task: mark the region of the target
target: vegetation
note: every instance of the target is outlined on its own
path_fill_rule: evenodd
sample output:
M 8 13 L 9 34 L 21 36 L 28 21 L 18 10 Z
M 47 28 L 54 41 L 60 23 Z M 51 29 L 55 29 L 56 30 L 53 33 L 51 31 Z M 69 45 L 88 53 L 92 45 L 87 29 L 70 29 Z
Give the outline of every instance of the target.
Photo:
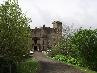
M 4 3 L 6 4 L 1 4 L 0 7 L 0 55 L 9 59 L 15 62 L 19 62 L 23 60 L 24 59 L 24 55 L 25 57 L 28 53 L 30 49 L 30 40 L 29 42 L 30 38 L 29 39 L 30 35 L 30 28 L 28 24 L 30 21 L 30 19 L 25 16 L 22 12 L 21 8 L 19 7 L 18 2 L 14 2 L 17 0 L 13 1 L 9 0 Z
M 76 59 L 70 56 L 58 55 L 54 55 L 56 56 L 52 58 L 55 60 L 57 60 L 65 63 L 72 64 L 77 66 L 81 66 L 81 62 L 80 62 Z
M 38 62 L 32 59 L 28 59 L 30 60 L 26 60 L 26 61 L 19 64 L 18 63 L 17 69 L 18 67 L 17 71 L 19 71 L 16 73 L 36 73 L 39 68 L 39 66 Z
M 75 68 L 80 70 L 85 73 L 97 73 L 96 71 L 89 70 L 89 69 L 84 67 L 74 66 Z
M 83 29 L 85 30 L 81 30 L 77 33 L 75 33 L 71 40 L 72 40 L 71 43 L 72 41 L 72 45 L 76 46 L 73 48 L 77 49 L 79 58 L 81 58 L 83 63 L 84 64 L 86 64 L 84 65 L 91 69 L 93 70 L 97 70 L 97 61 L 96 63 L 97 59 L 97 56 L 96 58 L 97 54 L 97 44 L 96 46 L 97 42 L 97 30 L 89 30 L 91 29 L 87 30 L 89 29 Z
M 97 64 L 96 60 L 97 62 L 97 56 L 96 58 L 97 54 L 97 44 L 96 46 L 97 42 L 97 29 L 93 30 L 89 29 L 79 29 L 78 31 L 73 34 L 72 34 L 69 36 L 64 38 L 60 41 L 59 45 L 54 47 L 54 49 L 52 51 L 52 56 L 53 58 L 63 62 L 68 63 L 79 66 L 89 68 L 89 69 L 97 71 Z
M 30 21 L 30 19 L 26 17 L 27 16 L 23 14 L 21 9 L 18 4 L 19 3 L 14 1 L 9 0 L 4 3 L 6 4 L 1 4 L 0 7 L 0 56 L 2 56 L 11 62 L 16 63 L 18 63 L 17 67 L 18 73 L 35 73 L 38 68 L 38 63 L 33 60 L 30 60 L 24 61 L 27 56 L 29 53 L 31 46 L 31 40 L 30 26 L 28 24 Z M 65 32 L 66 33 L 64 37 L 61 41 L 59 41 L 58 45 L 57 45 L 54 47 L 53 48 L 51 55 L 53 58 L 53 59 L 58 60 L 63 62 L 72 64 L 78 66 L 82 66 L 90 69 L 93 70 L 97 71 L 97 29 L 93 30 L 89 29 L 81 29 L 73 34 L 73 32 L 71 35 L 71 31 L 68 27 Z M 70 30 L 67 30 L 68 29 Z
M 27 17 L 23 12 L 22 14 L 22 11 L 18 4 L 18 1 L 16 0 L 9 0 L 7 1 L 3 4 L 0 5 L 0 66 L 3 71 L 0 71 L 1 72 L 5 72 L 6 70 L 6 72 L 11 70 L 12 73 L 14 68 L 14 73 L 18 72 L 16 70 L 16 65 L 19 64 L 20 64 L 19 69 L 20 67 L 20 71 L 23 71 L 22 73 L 24 72 L 23 70 L 26 65 L 28 67 L 26 68 L 25 68 L 26 73 L 27 72 L 26 70 L 30 69 L 31 70 L 33 69 L 35 72 L 34 66 L 36 69 L 37 63 L 33 61 L 22 62 L 26 59 L 27 59 L 29 52 L 31 48 L 31 38 L 29 37 L 31 37 L 30 33 L 31 35 L 30 30 L 31 32 L 30 28 L 31 27 L 27 24 L 32 21 L 28 18 Z M 8 65 L 8 66 L 6 69 L 4 65 Z M 1 63 L 4 61 L 4 64 Z M 24 62 L 21 64 L 19 63 Z M 32 73 L 34 73 L 33 70 Z M 30 73 L 29 71 L 28 73 Z M 10 70 L 9 69 L 10 67 Z
M 69 56 L 65 57 L 67 56 L 61 55 L 57 55 L 51 59 L 56 60 L 57 60 L 64 63 L 74 67 L 77 69 L 78 69 L 85 73 L 97 73 L 97 72 L 87 69 L 89 68 L 81 67 L 81 65 L 82 65 L 80 61 L 76 60 L 76 59 Z

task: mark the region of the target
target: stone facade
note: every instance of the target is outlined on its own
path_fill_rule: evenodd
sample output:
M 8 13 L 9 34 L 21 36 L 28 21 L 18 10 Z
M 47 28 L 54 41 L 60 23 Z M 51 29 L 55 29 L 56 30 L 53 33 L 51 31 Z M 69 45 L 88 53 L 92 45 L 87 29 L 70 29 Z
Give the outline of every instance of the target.
M 58 21 L 55 21 L 51 24 L 53 24 L 53 28 L 47 27 L 46 28 L 44 24 L 43 27 L 39 28 L 36 27 L 35 29 L 32 29 L 32 47 L 34 50 L 35 51 L 44 51 L 50 48 L 51 48 L 56 45 L 62 36 L 62 22 Z

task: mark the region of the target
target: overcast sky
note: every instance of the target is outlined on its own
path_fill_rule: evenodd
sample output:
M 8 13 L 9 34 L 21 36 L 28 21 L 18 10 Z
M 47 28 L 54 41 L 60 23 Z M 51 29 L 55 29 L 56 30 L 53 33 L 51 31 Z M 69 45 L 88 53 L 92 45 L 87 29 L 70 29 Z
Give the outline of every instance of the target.
M 63 22 L 63 24 L 67 24 L 69 25 L 73 23 L 73 25 L 74 23 L 76 27 L 82 26 L 86 27 L 90 27 L 97 28 L 97 0 L 19 0 L 19 4 L 22 9 L 25 14 L 26 12 L 26 15 L 32 19 L 32 20 L 31 24 L 30 22 L 31 28 L 38 27 L 42 26 L 44 24 L 49 27 L 52 27 L 52 24 L 51 24 L 54 20 L 58 20 Z M 4 0 L 0 0 L 0 3 L 3 3 Z

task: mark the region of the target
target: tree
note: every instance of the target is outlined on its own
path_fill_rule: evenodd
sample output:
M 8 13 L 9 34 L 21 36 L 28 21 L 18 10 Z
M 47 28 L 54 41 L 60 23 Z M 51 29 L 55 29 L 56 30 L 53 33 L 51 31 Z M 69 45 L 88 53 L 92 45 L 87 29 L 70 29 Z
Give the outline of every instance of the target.
M 0 7 L 0 55 L 1 55 L 15 62 L 18 62 L 23 60 L 25 55 L 27 55 L 28 51 L 29 53 L 30 47 L 30 40 L 29 42 L 30 38 L 29 37 L 31 36 L 30 33 L 31 35 L 30 30 L 30 26 L 28 24 L 30 21 L 30 19 L 26 17 L 27 16 L 23 14 L 21 9 L 18 4 L 18 2 L 12 1 L 6 1 L 5 4 L 1 4 Z
M 79 56 L 82 60 L 83 64 L 90 68 L 90 69 L 95 70 L 97 71 L 97 29 L 93 30 L 89 29 L 81 29 L 77 32 L 76 32 L 72 38 L 71 43 L 72 41 L 72 45 L 76 45 L 74 46 L 75 50 L 78 50 L 76 51 L 79 55 Z
M 60 54 L 69 55 L 70 54 L 72 49 L 71 49 L 70 45 L 71 45 L 70 39 L 71 41 L 71 36 L 74 35 L 72 34 L 78 30 L 74 28 L 73 25 L 73 24 L 70 26 L 65 24 L 64 26 L 63 24 L 62 35 L 63 35 L 59 42 L 59 44 L 54 47 L 53 47 L 52 51 L 52 55 Z

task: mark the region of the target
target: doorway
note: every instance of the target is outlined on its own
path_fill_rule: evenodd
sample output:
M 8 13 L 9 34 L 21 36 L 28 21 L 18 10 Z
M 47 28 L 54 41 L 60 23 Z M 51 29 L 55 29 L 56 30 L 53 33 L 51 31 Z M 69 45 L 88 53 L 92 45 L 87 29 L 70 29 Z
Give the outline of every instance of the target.
M 37 46 L 34 46 L 34 51 L 38 51 Z

